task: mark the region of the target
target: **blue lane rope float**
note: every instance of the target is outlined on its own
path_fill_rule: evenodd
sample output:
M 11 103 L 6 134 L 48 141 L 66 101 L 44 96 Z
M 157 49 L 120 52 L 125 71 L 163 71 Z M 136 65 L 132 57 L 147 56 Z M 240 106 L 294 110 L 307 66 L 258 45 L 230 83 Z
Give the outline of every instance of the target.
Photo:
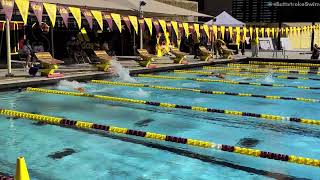
M 218 73 L 213 72 L 203 71 L 185 70 L 174 70 L 174 73 L 181 74 L 193 74 L 209 76 L 215 75 Z M 309 80 L 320 81 L 320 78 L 302 77 L 286 76 L 272 75 L 272 77 L 283 79 L 294 80 Z M 266 74 L 262 75 L 252 74 L 234 73 L 232 73 L 226 72 L 225 75 L 233 76 L 248 77 L 257 78 L 261 78 L 266 77 Z
M 168 103 L 158 102 L 154 102 L 142 100 L 126 98 L 108 96 L 96 95 L 84 93 L 69 92 L 56 90 L 52 90 L 37 88 L 27 88 L 27 91 L 30 92 L 42 93 L 51 94 L 63 95 L 72 96 L 87 97 L 106 100 L 109 101 L 128 103 L 137 104 L 142 104 L 150 106 L 154 106 L 166 108 L 178 109 L 182 109 L 201 112 L 216 113 L 231 115 L 236 116 L 254 117 L 255 118 L 276 121 L 284 121 L 314 125 L 318 126 L 320 125 L 320 121 L 318 120 L 306 119 L 303 118 L 289 117 L 280 116 L 267 114 L 261 114 L 255 113 L 245 112 L 230 110 L 215 109 L 211 108 L 194 106 L 182 105 Z
M 309 90 L 319 90 L 320 88 L 320 87 L 315 87 L 299 86 L 295 86 L 279 84 L 275 84 L 259 83 L 241 82 L 237 81 L 227 80 L 206 79 L 200 78 L 189 78 L 185 77 L 167 76 L 160 76 L 145 74 L 139 74 L 138 77 L 151 78 L 163 79 L 176 80 L 187 80 L 200 82 L 207 83 L 220 83 L 233 84 L 244 85 L 257 86 L 276 87 L 285 87 L 302 89 Z
M 106 125 L 101 125 L 89 122 L 73 120 L 50 116 L 29 113 L 16 111 L 12 110 L 0 109 L 0 114 L 4 116 L 11 117 L 27 119 L 44 123 L 74 128 L 84 129 L 88 129 L 102 132 L 107 133 L 120 134 L 155 140 L 188 145 L 193 147 L 210 149 L 249 156 L 257 158 L 269 159 L 279 161 L 316 167 L 320 168 L 320 160 L 292 155 L 282 154 L 271 152 L 264 151 L 256 149 L 245 148 L 236 146 L 233 146 L 206 141 L 180 137 L 172 136 L 168 135 L 129 129 L 125 128 Z
M 295 97 L 290 97 L 272 96 L 260 95 L 245 93 L 237 93 L 231 92 L 215 91 L 205 90 L 189 88 L 180 88 L 168 86 L 164 86 L 154 85 L 135 83 L 117 82 L 108 81 L 100 80 L 91 80 L 92 83 L 108 85 L 136 87 L 146 88 L 150 88 L 162 90 L 171 91 L 188 91 L 196 93 L 210 94 L 215 95 L 226 95 L 240 97 L 247 97 L 260 98 L 276 100 L 284 100 L 301 101 L 306 102 L 319 103 L 320 101 L 320 100 L 316 99 L 312 99 Z

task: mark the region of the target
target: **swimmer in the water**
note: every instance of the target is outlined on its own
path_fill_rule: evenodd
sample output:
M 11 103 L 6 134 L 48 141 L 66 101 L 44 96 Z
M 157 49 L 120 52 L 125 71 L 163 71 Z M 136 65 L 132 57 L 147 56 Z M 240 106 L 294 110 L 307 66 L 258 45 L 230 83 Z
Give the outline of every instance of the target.
M 214 75 L 214 76 L 221 79 L 225 79 L 225 74 L 219 73 L 217 74 Z
M 74 88 L 74 90 L 79 91 L 81 93 L 85 93 L 87 91 L 82 87 L 77 87 L 79 88 Z
M 225 79 L 225 74 L 220 73 L 216 74 L 213 73 L 209 75 L 198 75 L 201 77 L 216 77 L 221 79 Z

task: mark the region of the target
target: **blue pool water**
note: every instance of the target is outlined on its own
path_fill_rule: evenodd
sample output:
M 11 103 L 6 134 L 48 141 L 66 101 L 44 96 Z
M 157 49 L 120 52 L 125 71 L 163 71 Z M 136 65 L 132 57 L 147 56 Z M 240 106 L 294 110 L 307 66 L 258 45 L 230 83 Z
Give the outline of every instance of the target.
M 20 119 L 12 119 L 0 116 L 0 172 L 14 174 L 15 161 L 18 156 L 25 156 L 32 179 L 46 180 L 83 179 L 146 179 L 249 179 L 296 178 L 319 179 L 320 175 L 319 168 L 245 156 L 212 150 L 199 149 L 165 142 L 149 141 L 143 139 L 124 136 L 100 134 L 50 125 L 38 124 L 32 121 Z M 320 159 L 320 132 L 319 127 L 287 122 L 276 122 L 247 117 L 238 117 L 221 114 L 205 113 L 132 104 L 111 102 L 87 98 L 11 91 L 0 93 L 1 108 L 10 109 L 92 122 L 183 137 L 257 149 L 279 153 Z M 320 120 L 320 108 L 319 103 L 308 103 L 296 101 L 273 100 L 256 98 L 200 94 L 189 92 L 163 91 L 155 89 L 100 85 L 88 83 L 84 84 L 73 82 L 63 82 L 58 85 L 45 88 L 73 91 L 73 87 L 84 86 L 89 93 L 147 100 L 185 105 L 199 106 L 222 109 L 314 119 Z M 211 83 L 145 78 L 134 78 L 140 83 L 233 92 L 269 95 L 274 95 L 320 99 L 320 90 L 309 90 L 289 88 L 265 87 Z M 251 79 L 233 76 L 228 79 L 246 82 L 255 82 L 320 87 L 320 81 L 292 80 L 269 78 Z M 212 78 L 186 74 L 177 74 L 170 72 L 159 75 L 189 77 Z M 111 79 L 115 81 L 123 81 L 120 79 Z

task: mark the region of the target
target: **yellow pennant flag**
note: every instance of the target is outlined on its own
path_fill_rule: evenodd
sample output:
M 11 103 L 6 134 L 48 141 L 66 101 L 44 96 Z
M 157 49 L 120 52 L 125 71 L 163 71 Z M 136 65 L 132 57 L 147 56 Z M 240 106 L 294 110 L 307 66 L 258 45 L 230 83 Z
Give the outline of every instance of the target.
M 255 28 L 256 36 L 258 39 L 259 35 L 259 28 Z
M 290 35 L 289 34 L 290 29 L 288 28 L 284 29 L 286 30 L 286 35 Z
M 273 28 L 271 29 L 272 35 L 272 37 L 275 38 L 275 28 Z
M 223 41 L 225 38 L 225 26 L 221 26 L 220 28 Z
M 95 10 L 91 10 L 91 12 L 94 17 L 98 23 L 101 29 L 102 31 L 103 29 L 103 21 L 102 12 L 100 11 Z
M 243 32 L 244 40 L 247 36 L 248 29 L 245 27 L 243 27 Z
M 233 36 L 233 29 L 230 25 L 228 28 L 229 30 L 231 40 Z
M 111 12 L 111 17 L 112 17 L 119 30 L 120 34 L 122 31 L 121 18 L 120 14 L 112 13 Z
M 306 33 L 307 29 L 307 27 L 305 25 L 303 28 L 303 32 Z
M 69 9 L 76 21 L 78 25 L 79 29 L 81 29 L 81 12 L 80 8 L 73 7 L 69 7 Z
M 210 34 L 209 33 L 209 26 L 205 24 L 204 23 L 203 28 L 204 30 L 208 38 L 209 38 Z
M 215 38 L 216 40 L 217 38 L 218 27 L 215 25 L 212 26 L 212 27 Z
M 297 31 L 298 35 L 299 36 L 301 32 L 301 28 L 299 27 L 297 27 Z
M 160 20 L 159 18 L 158 22 L 159 20 L 159 23 L 163 30 L 164 34 L 166 34 L 166 30 L 167 32 L 166 27 L 166 21 L 164 20 Z
M 150 34 L 152 37 L 152 32 L 153 30 L 152 27 L 153 29 L 152 20 L 151 18 L 144 18 L 145 21 L 149 29 Z
M 266 28 L 267 37 L 270 37 L 270 28 Z
M 188 37 L 189 35 L 189 27 L 188 23 L 183 23 L 183 27 L 185 31 L 185 36 Z
M 262 28 L 260 29 L 262 36 L 263 39 L 265 35 L 265 28 Z
M 44 8 L 45 8 L 50 20 L 51 20 L 53 28 L 55 26 L 56 18 L 57 8 L 56 4 L 44 3 L 43 4 Z
M 297 27 L 293 27 L 293 34 L 296 34 L 297 32 Z
M 15 2 L 17 6 L 22 17 L 23 21 L 26 26 L 27 22 L 27 21 L 29 9 L 29 2 L 30 4 L 29 0 L 15 0 Z
M 129 19 L 134 28 L 134 29 L 136 33 L 137 34 L 138 34 L 138 30 L 139 32 L 138 27 L 138 20 L 136 16 L 129 16 Z
M 176 34 L 176 38 L 177 37 L 179 36 L 178 23 L 175 21 L 171 21 L 172 26 Z
M 200 38 L 200 29 L 198 28 L 200 28 L 199 25 L 200 24 L 194 24 L 194 28 L 198 38 L 199 36 Z
M 241 28 L 240 27 L 236 27 L 236 43 L 239 44 L 241 40 Z
M 253 27 L 250 27 L 249 29 L 250 33 L 250 37 L 252 40 L 253 36 Z

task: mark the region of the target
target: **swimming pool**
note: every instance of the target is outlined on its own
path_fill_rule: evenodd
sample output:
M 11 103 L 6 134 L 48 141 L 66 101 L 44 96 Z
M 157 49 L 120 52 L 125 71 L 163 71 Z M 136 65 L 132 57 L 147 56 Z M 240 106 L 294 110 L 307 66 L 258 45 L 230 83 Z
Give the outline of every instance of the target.
M 0 172 L 12 174 L 15 168 L 15 159 L 19 156 L 25 156 L 28 165 L 30 176 L 34 179 L 209 179 L 258 179 L 281 178 L 297 178 L 318 179 L 320 172 L 318 167 L 300 165 L 266 159 L 251 157 L 208 149 L 195 148 L 189 146 L 143 139 L 124 135 L 104 134 L 44 124 L 26 120 L 8 118 L 0 116 L 0 126 L 1 130 L 0 143 Z M 17 92 L 13 91 L 0 93 L 1 108 L 84 121 L 170 135 L 250 148 L 279 153 L 319 159 L 320 135 L 319 126 L 283 121 L 270 121 L 258 118 L 237 116 L 218 113 L 199 112 L 179 109 L 173 109 L 135 104 L 105 101 L 97 99 L 30 92 Z M 320 120 L 319 102 L 309 102 L 222 95 L 202 94 L 189 91 L 170 91 L 148 88 L 69 82 L 64 81 L 55 86 L 45 88 L 71 91 L 76 87 L 84 86 L 88 93 L 92 94 L 130 98 L 158 102 L 172 103 L 182 105 L 207 107 L 221 109 Z M 239 93 L 246 93 L 273 96 L 280 96 L 319 99 L 319 90 L 312 90 L 284 87 L 254 86 L 234 84 L 199 82 L 188 80 L 175 80 L 141 77 L 135 77 L 136 81 L 143 84 L 167 86 Z M 264 77 L 256 78 L 237 76 L 227 76 L 227 80 L 246 82 L 255 82 L 267 84 L 284 84 L 290 86 L 303 86 L 320 87 L 320 81 L 306 80 L 292 80 L 276 78 L 269 74 Z M 212 79 L 217 78 L 194 74 L 184 74 L 169 72 L 156 74 L 156 75 L 180 77 Z M 298 77 L 318 77 L 315 75 L 291 75 Z M 118 78 L 111 81 L 124 81 Z M 195 69 L 208 72 L 211 70 Z

